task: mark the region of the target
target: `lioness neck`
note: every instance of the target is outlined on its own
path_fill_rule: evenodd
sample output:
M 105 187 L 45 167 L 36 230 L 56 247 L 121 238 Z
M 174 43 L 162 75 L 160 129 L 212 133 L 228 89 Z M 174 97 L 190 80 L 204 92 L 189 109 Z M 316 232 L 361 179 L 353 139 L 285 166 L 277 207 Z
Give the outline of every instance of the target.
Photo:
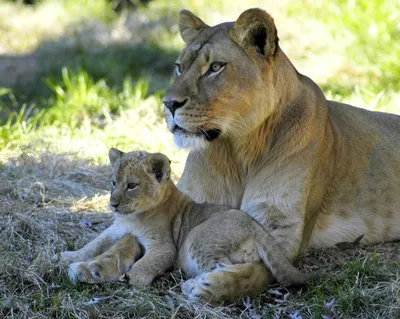
M 265 71 L 264 81 L 266 93 L 263 93 L 265 97 L 263 101 L 265 109 L 270 109 L 269 114 L 265 117 L 260 119 L 257 124 L 239 139 L 235 136 L 224 139 L 216 140 L 214 144 L 209 146 L 209 152 L 213 153 L 213 157 L 220 158 L 216 153 L 224 153 L 229 149 L 229 158 L 243 166 L 244 173 L 264 159 L 272 157 L 279 157 L 280 152 L 285 153 L 290 149 L 292 153 L 300 151 L 305 148 L 311 143 L 313 138 L 325 129 L 328 111 L 325 97 L 317 85 L 310 79 L 297 71 L 282 50 L 278 48 L 275 64 L 265 65 L 271 69 Z M 312 122 L 319 123 L 311 126 Z M 297 138 L 293 139 L 293 133 Z

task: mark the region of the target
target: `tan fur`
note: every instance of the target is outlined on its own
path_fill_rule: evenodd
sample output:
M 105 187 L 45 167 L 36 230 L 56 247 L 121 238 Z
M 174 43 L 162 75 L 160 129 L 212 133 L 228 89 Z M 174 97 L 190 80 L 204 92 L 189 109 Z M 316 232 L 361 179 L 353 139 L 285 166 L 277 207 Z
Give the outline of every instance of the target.
M 102 254 L 93 259 L 86 262 L 77 262 L 70 265 L 69 270 L 69 276 L 73 282 L 80 281 L 80 282 L 97 283 L 114 281 L 118 280 L 121 275 L 127 272 L 138 258 L 141 252 L 140 246 L 135 237 L 130 234 L 125 234 L 116 244 Z
M 241 296 L 254 295 L 260 293 L 273 279 L 274 275 L 279 282 L 288 285 L 303 284 L 310 279 L 310 275 L 301 273 L 290 262 L 274 239 L 258 224 L 250 217 L 241 211 L 228 209 L 222 206 L 209 204 L 197 204 L 178 190 L 170 178 L 169 158 L 161 154 L 152 154 L 140 152 L 123 153 L 115 149 L 110 149 L 110 158 L 113 168 L 113 179 L 115 186 L 112 191 L 110 202 L 116 214 L 115 223 L 103 233 L 115 233 L 115 238 L 125 235 L 109 250 L 93 259 L 94 254 L 85 247 L 91 245 L 92 249 L 97 251 L 97 246 L 101 245 L 101 240 L 96 239 L 84 247 L 90 259 L 86 260 L 80 251 L 75 252 L 81 261 L 70 264 L 69 275 L 73 281 L 96 282 L 112 281 L 128 271 L 131 284 L 148 285 L 157 277 L 176 264 L 191 279 L 184 283 L 183 291 L 189 298 L 215 302 L 236 299 Z M 143 257 L 137 260 L 140 253 L 140 246 L 143 247 Z M 139 185 L 130 190 L 132 183 Z M 124 231 L 117 225 L 125 225 Z M 102 233 L 99 237 L 107 239 Z
M 178 60 L 183 71 L 166 93 L 164 101 L 185 101 L 173 114 L 165 107 L 166 121 L 177 145 L 191 149 L 182 178 L 177 187 L 196 201 L 222 204 L 245 211 L 265 227 L 286 250 L 288 257 L 292 259 L 309 247 L 326 247 L 364 235 L 361 243 L 368 244 L 400 239 L 400 116 L 367 111 L 344 104 L 326 100 L 321 90 L 312 80 L 298 73 L 279 46 L 276 28 L 272 18 L 262 9 L 250 9 L 241 14 L 237 21 L 210 27 L 186 10 L 181 12 L 180 21 L 184 21 L 185 31 L 191 37 L 182 36 L 187 45 Z M 223 71 L 214 76 L 204 71 L 205 63 L 209 66 L 215 61 L 226 63 Z M 205 133 L 220 130 L 220 135 L 210 141 Z

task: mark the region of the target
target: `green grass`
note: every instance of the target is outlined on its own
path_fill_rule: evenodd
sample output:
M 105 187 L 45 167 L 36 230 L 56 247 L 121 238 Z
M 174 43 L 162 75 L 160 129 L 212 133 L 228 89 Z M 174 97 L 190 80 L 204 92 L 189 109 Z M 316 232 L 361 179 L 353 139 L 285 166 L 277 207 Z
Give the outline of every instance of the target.
M 321 85 L 328 96 L 336 100 L 349 102 L 373 110 L 378 110 L 386 112 L 400 113 L 399 95 L 400 87 L 400 69 L 398 65 L 400 58 L 400 3 L 396 1 L 363 0 L 353 1 L 342 0 L 336 1 L 320 1 L 316 3 L 305 0 L 300 0 L 293 3 L 288 10 L 290 18 L 302 18 L 314 20 L 324 25 L 331 38 L 328 49 L 336 54 L 330 62 L 334 64 L 336 56 L 344 57 L 346 61 L 337 65 L 334 71 Z
M 362 74 L 367 76 L 363 82 L 380 91 L 383 87 L 387 89 L 399 90 L 400 84 L 398 80 L 400 76 L 400 70 L 397 63 L 400 59 L 400 30 L 399 26 L 400 14 L 400 3 L 396 1 L 362 0 L 354 1 L 341 0 L 332 2 L 326 1 L 321 1 L 316 4 L 306 1 L 299 1 L 296 6 L 291 7 L 291 11 L 292 15 L 296 15 L 301 4 L 304 13 L 311 14 L 312 17 L 324 22 L 334 37 L 340 41 L 343 37 L 348 39 L 346 47 L 346 54 L 357 67 L 362 68 Z
M 19 6 L 11 2 L 0 2 L 0 244 L 0 316 L 77 318 L 82 317 L 98 318 L 135 316 L 188 318 L 197 316 L 206 318 L 289 318 L 298 312 L 304 318 L 399 318 L 398 248 L 395 243 L 343 252 L 337 249 L 311 252 L 299 265 L 311 271 L 321 269 L 327 272 L 306 287 L 287 290 L 278 286 L 254 299 L 241 301 L 231 306 L 214 309 L 188 304 L 180 295 L 181 273 L 164 276 L 152 290 L 140 291 L 121 283 L 102 285 L 71 285 L 53 254 L 72 246 L 80 247 L 109 224 L 107 203 L 110 170 L 106 153 L 110 147 L 118 147 L 126 151 L 141 149 L 164 152 L 172 159 L 176 180 L 182 173 L 186 152 L 175 149 L 163 120 L 161 97 L 171 81 L 174 60 L 183 44 L 178 34 L 177 13 L 182 7 L 192 10 L 211 24 L 235 19 L 244 8 L 262 6 L 273 14 L 278 27 L 281 46 L 298 69 L 316 81 L 330 98 L 370 109 L 400 114 L 400 4 L 396 1 L 311 1 L 301 0 L 274 2 L 267 8 L 264 1 L 246 0 L 234 6 L 227 0 L 175 1 L 155 0 L 132 11 L 115 12 L 107 0 L 69 1 L 42 0 L 35 6 Z M 90 220 L 92 227 L 82 227 L 82 220 Z
M 161 121 L 162 116 L 161 101 L 161 92 L 153 92 L 150 97 L 148 93 L 149 85 L 147 81 L 140 79 L 134 83 L 129 76 L 123 80 L 121 89 L 114 89 L 109 87 L 104 79 L 95 82 L 84 70 L 74 74 L 66 68 L 62 68 L 62 83 L 56 83 L 46 79 L 46 83 L 55 95 L 43 104 L 30 103 L 27 109 L 27 104 L 23 104 L 20 110 L 10 114 L 5 124 L 0 127 L 0 145 L 4 147 L 16 147 L 21 144 L 23 139 L 27 140 L 48 127 L 61 129 L 66 128 L 72 132 L 86 125 L 99 130 L 112 121 L 114 117 L 130 111 L 135 111 L 139 117 L 146 118 L 147 113 L 154 113 L 157 122 Z M 147 112 L 142 105 L 152 104 Z M 15 102 L 16 98 L 10 93 L 10 100 Z
M 397 303 L 400 291 L 397 274 L 398 266 L 395 262 L 391 262 L 384 264 L 374 258 L 374 253 L 370 253 L 365 256 L 351 259 L 340 269 L 331 268 L 320 278 L 312 283 L 303 293 L 296 298 L 294 304 L 298 302 L 304 302 L 307 306 L 306 311 L 310 316 L 315 317 L 338 315 L 354 318 L 391 318 L 399 312 L 391 306 Z M 332 306 L 326 305 L 332 302 Z M 336 252 L 332 251 L 333 256 Z

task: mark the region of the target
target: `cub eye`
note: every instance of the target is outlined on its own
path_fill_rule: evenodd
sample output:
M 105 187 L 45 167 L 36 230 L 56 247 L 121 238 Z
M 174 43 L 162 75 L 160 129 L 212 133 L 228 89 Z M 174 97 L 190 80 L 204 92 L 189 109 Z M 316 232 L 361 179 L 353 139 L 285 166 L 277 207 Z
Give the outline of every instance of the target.
M 179 64 L 180 63 L 175 63 L 176 69 L 175 67 L 175 71 L 178 77 L 179 76 L 182 74 L 182 73 L 184 69 L 183 65 Z
M 221 71 L 224 67 L 226 64 L 227 63 L 219 62 L 215 62 L 211 63 L 209 70 L 211 73 L 215 73 Z
M 112 181 L 111 186 L 112 184 L 112 188 L 115 188 L 115 184 L 116 186 L 115 181 Z
M 139 184 L 133 183 L 128 183 L 127 188 L 128 190 L 132 190 L 136 188 L 138 185 Z

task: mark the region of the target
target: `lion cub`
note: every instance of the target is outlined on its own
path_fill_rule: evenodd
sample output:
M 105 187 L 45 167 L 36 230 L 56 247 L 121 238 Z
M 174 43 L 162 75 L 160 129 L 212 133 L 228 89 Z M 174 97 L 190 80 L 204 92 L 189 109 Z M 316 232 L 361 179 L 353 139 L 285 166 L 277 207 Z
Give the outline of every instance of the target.
M 170 160 L 164 155 L 159 153 L 135 152 L 125 153 L 113 148 L 108 152 L 113 171 L 110 205 L 115 213 L 115 222 L 98 237 L 78 251 L 62 253 L 62 258 L 74 262 L 69 267 L 69 275 L 73 281 L 98 282 L 117 280 L 119 276 L 128 273 L 131 284 L 148 285 L 157 277 L 177 264 L 190 279 L 183 283 L 183 293 L 192 299 L 201 299 L 213 302 L 232 300 L 242 296 L 259 294 L 273 279 L 272 274 L 280 282 L 287 285 L 305 284 L 311 275 L 299 272 L 291 263 L 273 238 L 256 222 L 248 215 L 240 211 L 216 205 L 196 203 L 178 190 L 170 178 Z

